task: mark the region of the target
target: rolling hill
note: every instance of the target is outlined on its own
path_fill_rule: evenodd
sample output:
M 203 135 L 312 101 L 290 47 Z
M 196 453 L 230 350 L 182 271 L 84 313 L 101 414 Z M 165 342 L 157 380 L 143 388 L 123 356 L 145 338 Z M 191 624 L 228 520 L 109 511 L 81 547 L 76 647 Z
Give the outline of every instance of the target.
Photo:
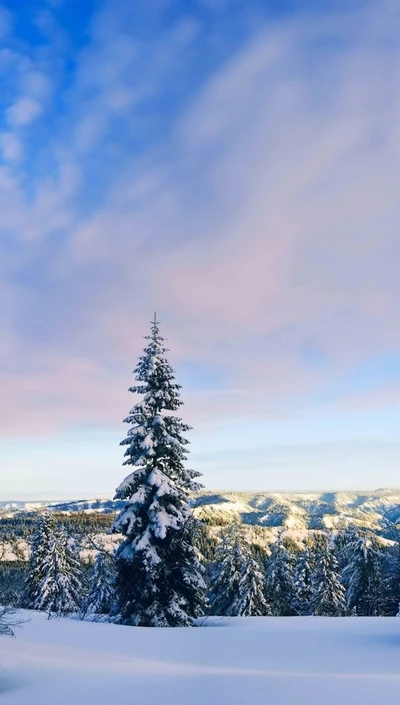
M 268 527 L 281 527 L 294 530 L 325 529 L 340 529 L 354 525 L 381 533 L 386 533 L 400 526 L 400 490 L 380 489 L 372 492 L 321 492 L 287 493 L 265 492 L 220 492 L 204 491 L 192 497 L 192 506 L 197 517 L 215 525 L 225 524 L 235 518 L 247 524 Z M 124 503 L 107 499 L 93 499 L 62 502 L 0 502 L 0 518 L 26 512 L 31 513 L 45 509 L 64 513 L 78 512 L 115 513 Z

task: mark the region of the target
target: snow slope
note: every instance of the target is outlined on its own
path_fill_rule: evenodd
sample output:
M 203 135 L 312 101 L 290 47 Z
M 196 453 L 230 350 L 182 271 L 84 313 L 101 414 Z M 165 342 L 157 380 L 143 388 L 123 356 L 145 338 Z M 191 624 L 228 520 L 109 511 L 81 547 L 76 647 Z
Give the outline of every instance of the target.
M 263 705 L 344 705 L 361 702 L 366 705 L 398 701 L 400 694 L 400 620 L 395 618 L 245 618 L 211 620 L 212 626 L 196 629 L 146 629 L 64 620 L 47 620 L 43 614 L 25 613 L 32 620 L 17 632 L 16 640 L 0 636 L 0 692 L 2 705 L 20 705 L 25 702 L 35 705 L 92 705 L 107 705 L 111 702 L 137 703 L 141 705 L 244 705 L 256 703 Z

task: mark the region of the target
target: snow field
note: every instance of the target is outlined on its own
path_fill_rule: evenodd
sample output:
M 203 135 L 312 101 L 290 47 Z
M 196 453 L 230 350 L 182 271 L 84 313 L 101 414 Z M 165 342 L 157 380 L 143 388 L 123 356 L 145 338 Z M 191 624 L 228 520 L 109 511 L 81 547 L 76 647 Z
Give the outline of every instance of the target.
M 253 705 L 345 705 L 361 702 L 365 705 L 377 705 L 388 700 L 398 702 L 400 695 L 400 620 L 395 618 L 214 618 L 207 621 L 208 626 L 196 629 L 184 628 L 166 629 L 136 628 L 63 619 L 48 620 L 45 614 L 24 611 L 24 618 L 31 620 L 17 631 L 15 639 L 0 636 L 0 693 L 2 705 L 21 705 L 27 701 L 32 705 L 106 705 L 116 701 L 142 705 Z

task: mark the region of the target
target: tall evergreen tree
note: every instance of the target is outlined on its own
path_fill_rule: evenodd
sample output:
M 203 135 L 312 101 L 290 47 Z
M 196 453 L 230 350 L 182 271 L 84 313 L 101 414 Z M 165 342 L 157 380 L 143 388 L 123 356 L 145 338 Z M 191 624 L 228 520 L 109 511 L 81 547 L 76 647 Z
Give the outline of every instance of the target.
M 293 607 L 294 593 L 294 557 L 280 537 L 278 540 L 271 547 L 271 552 L 267 562 L 266 573 L 266 590 L 267 597 L 272 607 L 272 611 L 275 616 L 292 616 L 296 613 Z
M 22 600 L 22 606 L 29 609 L 35 609 L 37 597 L 39 596 L 41 583 L 46 573 L 45 563 L 56 533 L 56 523 L 54 518 L 51 514 L 47 513 L 41 516 L 37 523 L 36 529 L 33 534 L 30 549 L 30 553 L 27 578 L 25 584 Z
M 232 522 L 222 533 L 220 543 L 216 550 L 216 565 L 212 574 L 210 610 L 213 615 L 234 616 L 266 616 L 272 614 L 271 609 L 265 597 L 265 578 L 260 565 L 253 554 L 251 547 L 244 534 L 243 528 L 236 522 Z
M 198 490 L 201 486 L 194 480 L 200 473 L 184 468 L 188 442 L 183 434 L 191 428 L 173 414 L 182 404 L 179 385 L 175 382 L 173 370 L 164 355 L 167 351 L 155 316 L 151 329 L 151 334 L 145 338 L 148 342 L 134 372 L 137 383 L 128 391 L 142 395 L 125 420 L 131 427 L 121 445 L 126 446 L 124 464 L 133 466 L 134 470 L 118 487 L 115 497 L 128 500 L 112 527 L 112 531 L 124 533 L 125 539 L 116 552 L 117 565 L 118 619 L 121 623 L 142 626 L 178 626 L 191 625 L 194 618 L 202 614 L 204 584 L 202 567 L 193 544 L 194 519 L 188 501 L 189 492 Z
M 84 601 L 82 608 L 82 613 L 84 617 L 90 615 L 109 615 L 112 611 L 115 599 L 115 565 L 112 557 L 107 555 L 104 551 L 99 551 L 96 556 L 93 573 L 88 594 Z
M 311 606 L 310 608 L 313 592 L 313 571 L 308 547 L 306 546 L 297 559 L 294 577 L 293 590 L 294 594 L 292 606 L 296 613 L 301 616 L 310 615 Z
M 46 611 L 51 616 L 61 616 L 78 610 L 81 602 L 81 574 L 78 556 L 73 546 L 70 542 L 64 527 L 52 538 L 48 552 L 45 557 L 43 562 L 44 576 L 40 583 L 39 592 L 34 605 L 36 609 Z
M 347 613 L 345 597 L 345 589 L 341 583 L 338 568 L 338 562 L 334 550 L 326 536 L 319 538 L 319 549 L 316 557 L 315 570 L 313 576 L 313 594 L 310 603 L 310 613 L 317 616 L 343 616 Z
M 346 565 L 343 571 L 343 581 L 346 588 L 346 599 L 349 610 L 354 610 L 358 616 L 378 616 L 383 613 L 382 608 L 384 600 L 383 557 L 382 550 L 376 537 L 371 534 L 354 531 L 351 539 L 347 544 L 344 550 Z

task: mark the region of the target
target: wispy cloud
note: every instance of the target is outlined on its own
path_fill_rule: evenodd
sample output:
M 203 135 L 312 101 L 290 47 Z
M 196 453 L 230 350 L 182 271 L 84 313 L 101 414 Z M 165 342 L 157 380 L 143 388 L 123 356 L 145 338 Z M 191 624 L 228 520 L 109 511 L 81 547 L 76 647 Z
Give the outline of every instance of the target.
M 151 311 L 159 310 L 178 367 L 189 359 L 206 371 L 223 366 L 218 402 L 188 387 L 190 413 L 204 422 L 208 415 L 289 414 L 315 403 L 320 392 L 366 359 L 400 347 L 400 330 L 395 324 L 400 293 L 397 263 L 399 256 L 397 183 L 399 179 L 399 87 L 400 46 L 396 31 L 397 3 L 371 3 L 322 18 L 318 13 L 259 22 L 237 46 L 204 68 L 203 13 L 159 25 L 155 12 L 142 26 L 128 3 L 106 3 L 90 24 L 87 44 L 77 52 L 76 68 L 66 82 L 62 66 L 56 76 L 48 58 L 29 56 L 20 72 L 33 91 L 16 95 L 4 110 L 13 130 L 3 132 L 0 201 L 4 237 L 0 246 L 0 280 L 6 309 L 1 318 L 9 343 L 0 347 L 3 396 L 0 413 L 5 433 L 28 422 L 33 432 L 79 423 L 110 424 L 124 413 L 126 376 L 135 360 Z M 51 85 L 58 82 L 64 110 L 52 118 Z M 35 164 L 21 161 L 33 134 L 35 129 Z M 319 349 L 321 364 L 310 364 L 303 351 Z M 20 95 L 31 101 L 21 109 Z M 229 389 L 248 391 L 226 396 Z
M 4 162 L 16 162 L 20 160 L 22 155 L 22 146 L 20 141 L 14 133 L 8 132 L 0 133 L 0 148 Z

